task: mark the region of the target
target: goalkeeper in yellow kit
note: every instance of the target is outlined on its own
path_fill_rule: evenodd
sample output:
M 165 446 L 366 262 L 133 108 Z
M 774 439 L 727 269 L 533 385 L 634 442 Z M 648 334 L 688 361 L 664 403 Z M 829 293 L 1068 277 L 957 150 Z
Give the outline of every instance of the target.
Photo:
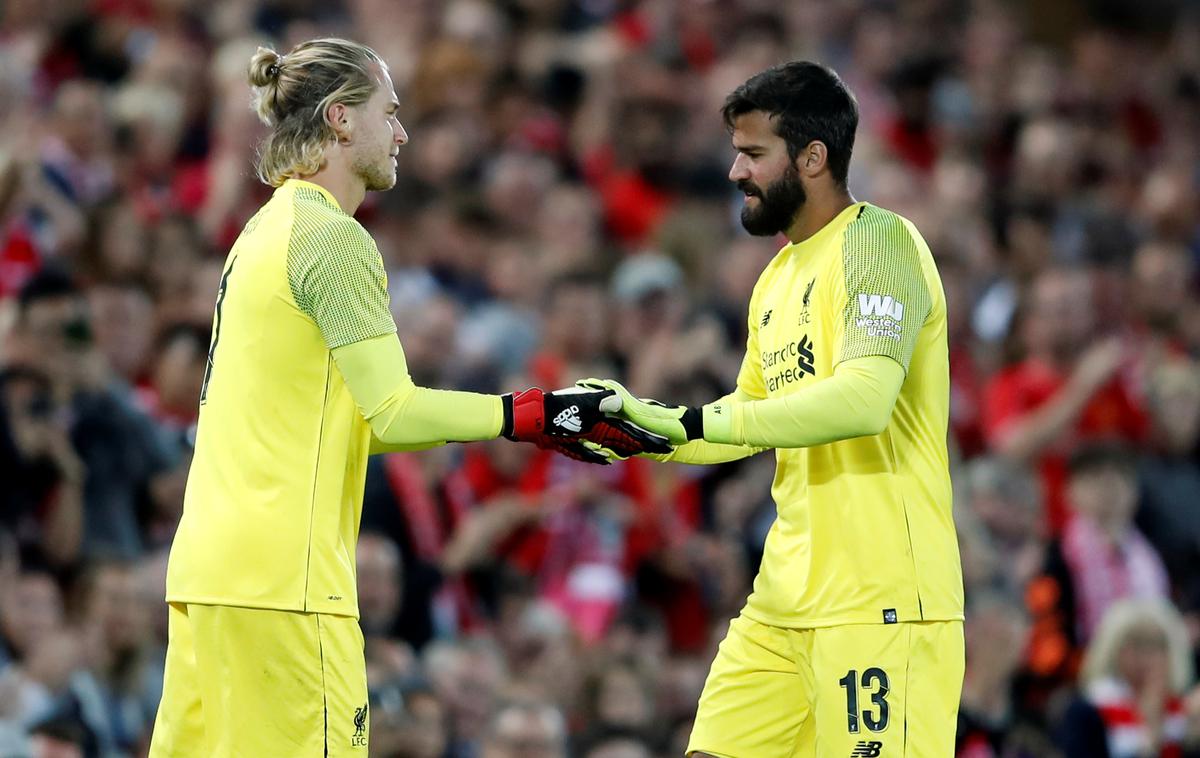
M 507 436 L 598 464 L 639 452 L 671 450 L 664 440 L 598 410 L 613 390 L 569 390 L 546 394 L 537 388 L 503 396 L 433 390 L 413 385 L 390 314 L 383 261 L 370 236 L 352 217 L 367 192 L 390 189 L 396 182 L 395 154 L 407 140 L 387 66 L 373 50 L 347 40 L 321 39 L 300 44 L 284 56 L 261 48 L 251 62 L 249 75 L 259 115 L 271 129 L 261 150 L 259 174 L 276 192 L 247 224 L 228 256 L 216 300 L 212 340 L 202 388 L 195 453 L 168 570 L 169 636 L 164 687 L 149 755 L 168 756 L 312 758 L 367 754 L 369 720 L 362 635 L 357 622 L 355 554 L 368 453 Z
M 886 210 L 852 199 L 846 179 L 858 119 L 855 100 L 834 72 L 817 64 L 796 61 L 759 73 L 729 95 L 723 111 L 737 154 L 729 176 L 746 196 L 741 222 L 752 235 L 786 234 L 789 240 L 761 275 L 749 304 L 747 348 L 734 393 L 698 409 L 637 400 L 615 381 L 587 380 L 580 385 L 616 390 L 610 409 L 681 446 L 663 459 L 697 464 L 730 461 L 773 447 L 778 461 L 772 491 L 778 509 L 752 593 L 721 645 L 703 691 L 688 752 L 730 758 L 952 757 L 964 662 L 962 578 L 951 506 L 946 441 L 948 417 L 948 362 L 945 299 L 931 253 L 912 223 Z

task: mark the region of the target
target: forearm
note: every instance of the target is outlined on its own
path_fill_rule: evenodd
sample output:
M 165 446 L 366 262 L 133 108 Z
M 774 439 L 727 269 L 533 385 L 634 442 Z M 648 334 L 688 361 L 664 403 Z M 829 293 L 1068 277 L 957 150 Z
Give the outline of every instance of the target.
M 739 402 L 735 400 L 719 401 L 704 408 L 704 439 L 710 442 L 765 448 L 799 448 L 881 433 L 886 428 L 905 376 L 903 367 L 892 359 L 881 356 L 869 356 L 841 363 L 832 376 L 785 397 Z
M 525 504 L 516 499 L 505 497 L 493 502 L 483 504 L 481 508 L 473 511 L 449 539 L 440 557 L 439 566 L 443 573 L 453 576 L 485 563 L 493 553 L 496 546 L 529 518 L 531 511 Z
M 77 559 L 83 536 L 83 503 L 81 482 L 63 479 L 58 485 L 44 531 L 43 549 L 54 565 L 58 567 L 69 566 Z
M 641 457 L 649 458 L 662 462 L 672 462 L 689 464 L 704 465 L 716 464 L 737 461 L 761 452 L 764 448 L 741 445 L 716 443 L 703 440 L 695 440 L 677 447 L 669 454 L 645 454 Z
M 1027 460 L 1037 455 L 1065 431 L 1078 416 L 1085 406 L 1089 396 L 1069 382 L 1060 394 L 1022 418 L 1013 422 L 1001 434 L 996 446 L 997 453 L 1018 460 Z
M 437 447 L 443 446 L 447 442 L 442 440 L 410 444 L 389 444 L 376 437 L 373 430 L 369 451 L 371 455 L 401 452 L 414 452 L 431 449 Z
M 446 441 L 475 441 L 495 438 L 500 434 L 503 422 L 502 399 L 498 396 L 417 387 L 411 380 L 398 338 L 392 334 L 340 347 L 333 351 L 333 356 L 360 411 L 371 426 L 375 441 L 371 446 L 400 446 L 404 449 L 417 449 Z

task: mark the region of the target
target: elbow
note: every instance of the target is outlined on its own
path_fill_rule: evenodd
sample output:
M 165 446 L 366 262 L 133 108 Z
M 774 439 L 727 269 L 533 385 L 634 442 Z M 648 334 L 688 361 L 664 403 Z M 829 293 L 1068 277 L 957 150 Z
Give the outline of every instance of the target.
M 865 413 L 861 414 L 855 436 L 872 436 L 880 434 L 886 429 L 891 420 L 894 403 L 889 403 L 883 406 L 871 409 Z
M 410 385 L 392 394 L 382 405 L 369 415 L 363 414 L 371 429 L 373 437 L 381 444 L 387 446 L 410 444 L 421 440 L 412 439 L 412 431 L 418 426 L 414 424 L 403 423 L 409 411 L 417 389 Z
M 392 439 L 394 435 L 389 433 L 390 423 L 381 415 L 377 415 L 367 419 L 369 425 L 372 433 L 372 446 L 376 448 L 383 447 L 390 445 L 399 444 L 402 440 Z

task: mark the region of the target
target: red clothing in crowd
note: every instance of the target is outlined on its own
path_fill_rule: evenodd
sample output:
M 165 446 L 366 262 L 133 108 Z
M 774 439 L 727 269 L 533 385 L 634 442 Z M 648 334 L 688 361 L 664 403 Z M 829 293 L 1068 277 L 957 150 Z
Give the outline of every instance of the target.
M 537 580 L 541 595 L 561 608 L 585 640 L 591 641 L 603 634 L 632 586 L 633 573 L 640 562 L 662 544 L 663 535 L 651 493 L 646 461 L 632 459 L 606 467 L 594 467 L 540 450 L 514 479 L 497 472 L 485 451 L 473 447 L 466 452 L 462 466 L 447 479 L 445 491 L 450 513 L 459 522 L 471 508 L 486 507 L 486 502 L 505 492 L 529 496 L 531 508 L 550 488 L 589 476 L 601 479 L 604 492 L 622 494 L 634 510 L 623 520 L 612 520 L 586 502 L 564 493 L 565 502 L 550 509 L 545 518 L 522 527 L 502 541 L 496 551 L 501 560 Z
M 1068 458 L 1080 444 L 1091 441 L 1118 440 L 1135 443 L 1145 439 L 1148 426 L 1147 418 L 1119 376 L 1095 393 L 1073 426 L 1047 447 L 1036 460 L 1042 482 L 1048 523 L 1053 533 L 1058 534 L 1066 522 L 1068 514 L 1065 498 Z M 994 449 L 1015 423 L 1022 420 L 1054 398 L 1067 383 L 1069 375 L 1042 361 L 1027 360 L 1001 371 L 988 382 L 984 392 L 984 432 L 990 446 Z

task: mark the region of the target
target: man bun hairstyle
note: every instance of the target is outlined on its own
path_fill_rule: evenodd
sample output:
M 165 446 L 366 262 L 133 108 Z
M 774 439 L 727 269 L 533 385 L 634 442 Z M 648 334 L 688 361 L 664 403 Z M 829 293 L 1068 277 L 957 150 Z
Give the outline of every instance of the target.
M 837 74 L 827 66 L 807 61 L 794 61 L 772 67 L 752 77 L 733 91 L 726 100 L 721 112 L 727 127 L 732 131 L 736 118 L 754 111 L 761 111 L 769 115 L 775 123 L 776 133 L 785 140 L 790 158 L 794 161 L 811 141 L 820 141 L 826 145 L 828 156 L 828 165 L 832 176 L 842 187 L 846 186 L 850 161 L 858 122 L 858 108 L 855 98 Z
M 260 146 L 256 173 L 264 183 L 278 187 L 288 178 L 310 175 L 321 169 L 325 145 L 336 138 L 336 133 L 327 116 L 328 107 L 338 102 L 350 106 L 360 105 L 370 99 L 377 86 L 376 74 L 372 66 L 387 66 L 375 51 L 359 43 L 339 38 L 322 38 L 304 42 L 282 55 L 269 47 L 259 47 L 251 59 L 247 75 L 253 94 L 253 106 L 258 118 L 272 129 Z

